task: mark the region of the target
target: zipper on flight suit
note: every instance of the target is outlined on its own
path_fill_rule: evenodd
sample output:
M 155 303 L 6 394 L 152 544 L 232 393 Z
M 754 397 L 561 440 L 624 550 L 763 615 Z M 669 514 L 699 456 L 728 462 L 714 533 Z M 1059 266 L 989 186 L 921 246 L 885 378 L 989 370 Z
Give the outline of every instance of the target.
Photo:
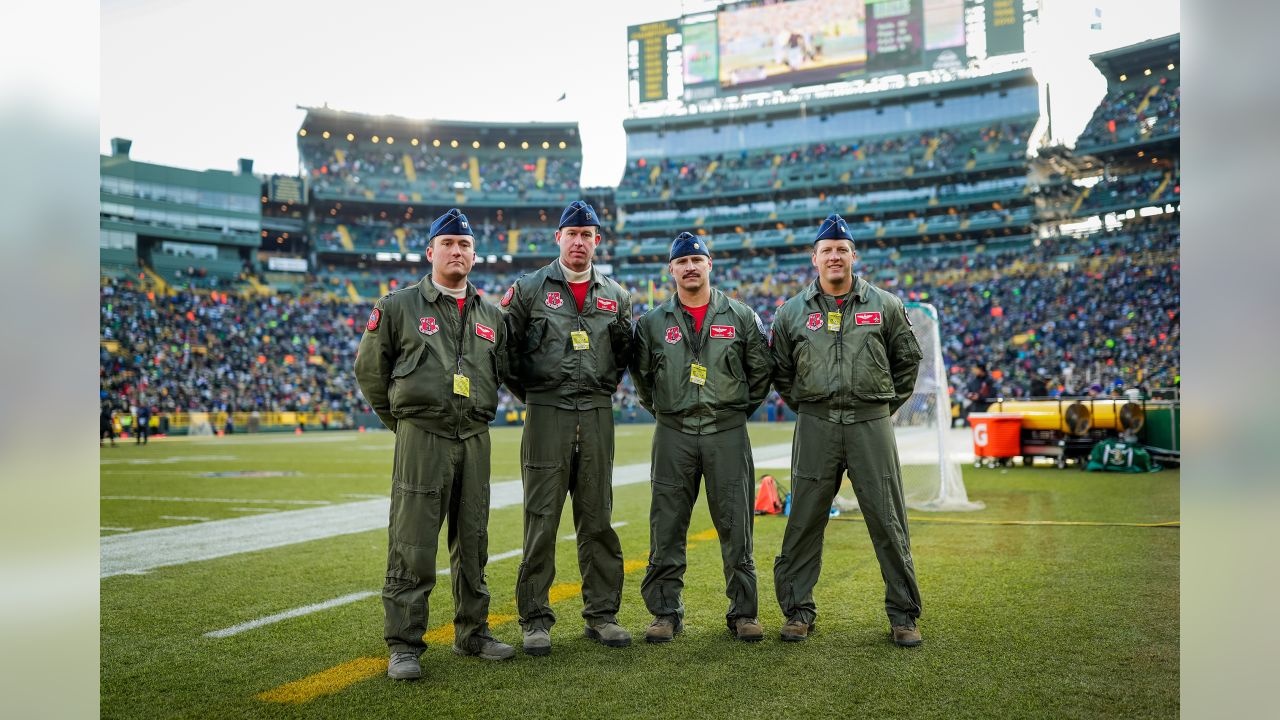
M 463 309 L 461 313 L 456 356 L 456 374 L 462 375 L 464 346 L 466 338 L 467 319 L 470 307 L 470 300 L 468 296 L 464 302 Z M 460 438 L 460 432 L 464 414 L 464 404 L 471 399 L 459 397 L 457 423 L 455 427 L 455 439 Z
M 687 311 L 677 295 L 676 299 L 677 311 L 677 322 L 683 331 L 683 340 L 689 344 L 694 356 L 694 363 L 701 365 L 700 353 L 702 348 L 701 332 L 689 332 L 693 325 L 686 326 L 684 321 Z M 695 413 L 701 409 L 702 403 L 701 397 L 702 385 L 695 385 L 696 400 L 695 405 Z M 703 320 L 703 327 L 708 326 L 708 320 L 714 320 L 711 316 L 711 302 L 709 298 L 707 306 L 707 312 Z

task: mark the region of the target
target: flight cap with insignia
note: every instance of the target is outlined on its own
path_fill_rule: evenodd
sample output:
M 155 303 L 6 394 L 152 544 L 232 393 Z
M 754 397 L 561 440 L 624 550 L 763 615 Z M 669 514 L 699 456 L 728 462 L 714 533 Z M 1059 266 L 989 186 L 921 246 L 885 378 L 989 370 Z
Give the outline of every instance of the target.
M 814 240 L 814 244 L 822 240 L 837 239 L 842 239 L 853 242 L 853 238 L 849 231 L 847 222 L 839 215 L 833 213 L 826 218 L 821 225 L 817 234 Z
M 461 235 L 474 236 L 469 222 L 466 216 L 457 208 L 452 208 L 435 220 L 431 225 L 429 239 L 441 235 Z
M 673 261 L 678 258 L 690 255 L 702 255 L 710 258 L 710 254 L 705 241 L 688 232 L 683 232 L 676 237 L 671 246 L 669 256 L 669 261 Z
M 598 215 L 591 205 L 581 200 L 577 200 L 568 205 L 564 210 L 560 219 L 558 229 L 571 226 L 578 227 L 594 226 L 598 228 L 600 224 Z

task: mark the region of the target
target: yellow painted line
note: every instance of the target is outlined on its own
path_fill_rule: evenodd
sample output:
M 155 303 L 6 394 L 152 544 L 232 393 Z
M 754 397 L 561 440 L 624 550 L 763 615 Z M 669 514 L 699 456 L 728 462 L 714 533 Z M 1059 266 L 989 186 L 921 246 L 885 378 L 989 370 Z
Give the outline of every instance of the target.
M 295 704 L 307 702 L 318 697 L 335 693 L 355 683 L 386 672 L 388 659 L 384 657 L 362 657 L 336 666 L 296 681 L 290 682 L 268 691 L 258 694 L 257 698 L 266 702 Z
M 302 704 L 323 696 L 333 694 L 361 681 L 370 679 L 386 672 L 388 659 L 384 657 L 361 657 L 258 694 L 257 699 L 267 702 L 289 704 Z M 548 604 L 554 604 L 580 595 L 581 583 L 561 583 L 551 586 L 548 595 Z M 454 630 L 452 622 L 432 629 L 423 635 L 426 643 L 453 644 Z M 518 620 L 517 616 L 490 613 L 489 627 L 499 626 Z M 627 560 L 624 564 L 624 574 L 648 567 L 647 561 Z
M 424 634 L 423 639 L 428 645 L 433 643 L 450 645 L 454 642 L 455 630 L 451 622 L 432 629 Z M 488 620 L 489 626 L 493 627 L 506 624 L 517 619 L 516 615 L 506 615 L 490 613 Z
M 718 535 L 716 530 L 714 528 L 689 536 L 689 541 L 706 541 L 716 539 L 718 539 Z
M 973 525 L 1016 526 L 1076 526 L 1099 527 L 1130 527 L 1153 528 L 1180 528 L 1180 521 L 1169 521 L 1153 523 L 1099 522 L 1092 521 L 1010 520 L 973 520 L 963 519 L 909 516 L 909 522 Z M 834 520 L 862 522 L 861 518 L 853 517 L 838 517 Z
M 549 589 L 548 596 L 548 604 L 555 604 L 580 594 L 581 588 L 580 583 L 563 583 L 554 585 Z

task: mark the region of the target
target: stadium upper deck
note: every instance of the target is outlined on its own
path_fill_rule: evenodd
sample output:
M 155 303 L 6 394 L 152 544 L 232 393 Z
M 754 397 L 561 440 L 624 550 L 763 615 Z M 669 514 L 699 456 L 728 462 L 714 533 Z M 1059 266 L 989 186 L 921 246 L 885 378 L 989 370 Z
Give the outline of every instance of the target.
M 853 96 L 806 105 L 756 109 L 741 113 L 628 120 L 628 167 L 617 193 L 616 234 L 629 245 L 619 255 L 652 262 L 676 233 L 688 229 L 707 236 L 715 251 L 778 251 L 807 245 L 807 235 L 794 228 L 814 226 L 831 211 L 845 215 L 855 236 L 873 246 L 1029 234 L 1035 221 L 1034 201 L 1027 185 L 1027 141 L 1040 116 L 1037 88 L 1030 71 L 1016 71 L 952 86 L 909 89 L 885 96 Z

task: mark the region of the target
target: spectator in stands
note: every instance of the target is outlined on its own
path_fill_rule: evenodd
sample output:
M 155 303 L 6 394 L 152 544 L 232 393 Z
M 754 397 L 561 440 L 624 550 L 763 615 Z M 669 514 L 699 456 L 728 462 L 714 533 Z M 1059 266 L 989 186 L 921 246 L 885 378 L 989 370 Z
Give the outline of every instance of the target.
M 961 415 L 967 419 L 970 414 L 985 412 L 996 396 L 996 387 L 994 381 L 989 374 L 985 363 L 975 363 L 971 369 L 972 375 L 965 388 L 965 396 L 966 402 Z

